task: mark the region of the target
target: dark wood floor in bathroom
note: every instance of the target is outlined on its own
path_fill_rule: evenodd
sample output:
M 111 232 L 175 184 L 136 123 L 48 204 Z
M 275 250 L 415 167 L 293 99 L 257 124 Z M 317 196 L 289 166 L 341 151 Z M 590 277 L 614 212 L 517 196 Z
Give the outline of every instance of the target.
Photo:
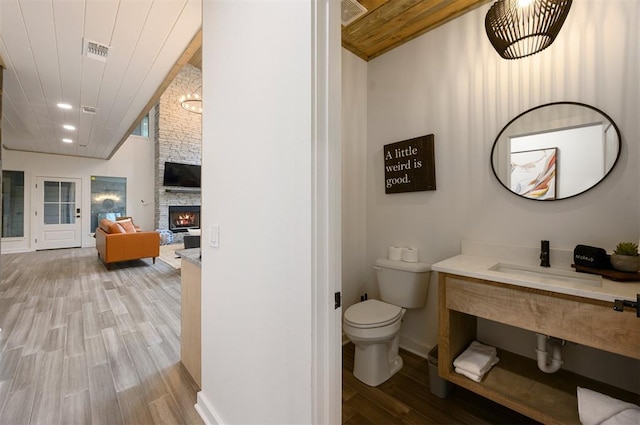
M 429 369 L 427 360 L 408 352 L 400 350 L 405 366 L 389 380 L 375 388 L 363 384 L 352 375 L 353 366 L 354 346 L 351 342 L 343 347 L 343 381 L 342 404 L 342 421 L 343 425 L 366 424 L 529 424 L 535 424 L 536 422 L 515 412 L 457 386 L 447 398 L 442 399 L 432 394 L 429 387 Z

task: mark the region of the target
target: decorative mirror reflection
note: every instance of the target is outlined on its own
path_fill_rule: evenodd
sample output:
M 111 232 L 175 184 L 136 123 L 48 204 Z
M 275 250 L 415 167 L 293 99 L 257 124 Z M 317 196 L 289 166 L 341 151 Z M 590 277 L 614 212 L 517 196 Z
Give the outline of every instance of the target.
M 535 107 L 517 116 L 506 125 L 498 135 L 494 143 L 491 154 L 491 161 L 493 172 L 501 184 L 514 194 L 529 199 L 546 201 L 570 198 L 585 192 L 598 184 L 609 174 L 617 162 L 620 153 L 621 139 L 618 127 L 605 113 L 592 106 L 573 102 L 558 102 Z

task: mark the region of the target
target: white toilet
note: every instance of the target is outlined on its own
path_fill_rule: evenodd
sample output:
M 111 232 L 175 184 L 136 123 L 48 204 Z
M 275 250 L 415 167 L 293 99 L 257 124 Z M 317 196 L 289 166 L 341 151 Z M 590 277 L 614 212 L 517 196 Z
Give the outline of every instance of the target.
M 407 309 L 422 308 L 426 301 L 429 278 L 431 268 L 429 264 L 420 262 L 412 263 L 381 258 L 374 261 L 381 301 L 373 299 L 354 304 L 345 311 L 343 329 L 346 335 L 355 344 L 354 376 L 367 385 L 377 386 L 386 381 L 402 368 L 403 362 L 398 353 L 399 337 L 402 317 Z

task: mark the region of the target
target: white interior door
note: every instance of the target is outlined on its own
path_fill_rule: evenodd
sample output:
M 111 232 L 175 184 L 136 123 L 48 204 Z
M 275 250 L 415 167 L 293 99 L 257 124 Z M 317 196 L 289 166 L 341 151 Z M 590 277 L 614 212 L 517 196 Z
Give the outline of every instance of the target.
M 36 223 L 35 242 L 36 250 L 81 247 L 81 241 L 81 180 L 72 178 L 36 177 L 36 193 L 39 201 L 36 205 L 35 218 Z

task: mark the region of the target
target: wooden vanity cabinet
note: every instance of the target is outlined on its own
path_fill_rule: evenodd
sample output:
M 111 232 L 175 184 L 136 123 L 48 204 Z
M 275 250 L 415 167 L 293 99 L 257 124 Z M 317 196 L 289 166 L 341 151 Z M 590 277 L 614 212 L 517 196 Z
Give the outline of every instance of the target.
M 181 307 L 182 311 L 181 324 L 181 361 L 199 388 L 202 388 L 201 371 L 201 267 L 188 259 L 182 258 L 181 263 L 181 279 L 182 283 L 181 292 Z
M 636 403 L 640 402 L 640 396 L 564 370 L 549 374 L 540 371 L 535 360 L 502 350 L 497 353 L 501 361 L 478 383 L 454 372 L 453 361 L 477 336 L 477 317 L 517 327 L 633 358 L 640 359 L 640 321 L 634 310 L 619 312 L 613 311 L 613 303 L 450 274 L 440 272 L 439 277 L 439 375 L 455 384 L 468 389 L 543 423 L 550 424 L 579 424 L 576 390 L 578 386 L 592 389 L 620 399 Z

